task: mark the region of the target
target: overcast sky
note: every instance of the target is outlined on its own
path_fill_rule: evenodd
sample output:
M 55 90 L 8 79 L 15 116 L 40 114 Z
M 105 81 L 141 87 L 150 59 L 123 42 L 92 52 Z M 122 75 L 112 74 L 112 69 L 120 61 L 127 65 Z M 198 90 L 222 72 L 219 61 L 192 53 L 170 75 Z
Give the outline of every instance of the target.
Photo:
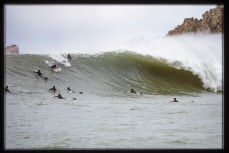
M 192 17 L 200 19 L 205 11 L 215 7 L 215 5 L 5 5 L 5 45 L 18 44 L 21 53 L 38 53 L 71 52 L 87 52 L 88 50 L 103 49 L 124 49 L 121 45 L 134 40 L 149 39 L 155 37 L 162 37 L 166 35 L 168 31 L 173 29 L 178 25 L 183 23 L 184 18 L 188 18 Z

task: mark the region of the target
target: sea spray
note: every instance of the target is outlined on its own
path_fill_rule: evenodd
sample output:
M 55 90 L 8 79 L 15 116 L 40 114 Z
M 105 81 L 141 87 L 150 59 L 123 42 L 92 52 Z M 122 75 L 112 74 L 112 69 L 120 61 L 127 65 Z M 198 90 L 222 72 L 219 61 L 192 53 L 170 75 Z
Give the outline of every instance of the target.
M 150 55 L 154 57 L 166 59 L 168 63 L 173 64 L 178 62 L 180 64 L 175 66 L 178 68 L 181 67 L 185 69 L 190 70 L 195 74 L 198 75 L 204 84 L 204 88 L 212 90 L 216 92 L 222 90 L 222 64 L 223 42 L 221 34 L 203 35 L 189 34 L 184 35 L 169 37 L 161 37 L 150 39 L 142 39 L 135 43 L 131 42 L 125 46 L 129 50 L 145 55 Z

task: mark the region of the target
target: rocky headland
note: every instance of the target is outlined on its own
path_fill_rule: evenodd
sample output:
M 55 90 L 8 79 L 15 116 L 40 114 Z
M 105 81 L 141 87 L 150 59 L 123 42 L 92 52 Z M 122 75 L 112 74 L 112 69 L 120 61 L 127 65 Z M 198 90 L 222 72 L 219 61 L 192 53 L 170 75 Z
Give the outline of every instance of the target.
M 19 54 L 19 47 L 17 45 L 13 44 L 14 45 L 7 46 L 5 49 L 5 53 L 8 54 Z
M 223 32 L 223 7 L 222 7 L 219 5 L 217 5 L 214 9 L 210 9 L 210 10 L 205 12 L 202 16 L 202 19 L 198 20 L 197 18 L 185 18 L 183 23 L 182 24 L 177 26 L 175 29 L 168 32 L 167 36 L 179 35 L 182 34 L 191 33 L 195 33 L 199 34 L 200 33 L 202 34 L 217 33 Z

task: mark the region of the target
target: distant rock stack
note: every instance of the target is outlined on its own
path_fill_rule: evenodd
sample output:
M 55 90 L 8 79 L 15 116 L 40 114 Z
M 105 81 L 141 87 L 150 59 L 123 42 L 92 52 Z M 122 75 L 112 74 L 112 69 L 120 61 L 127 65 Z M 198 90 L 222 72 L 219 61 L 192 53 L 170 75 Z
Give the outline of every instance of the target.
M 223 32 L 223 7 L 222 7 L 219 5 L 217 5 L 214 9 L 210 9 L 210 10 L 205 12 L 202 16 L 202 19 L 198 20 L 197 18 L 194 19 L 193 17 L 184 19 L 184 20 L 183 24 L 179 25 L 173 30 L 169 31 L 167 35 L 170 36 L 174 35 L 178 35 L 188 33 L 201 33 L 205 34 L 214 33 L 218 33 Z
M 5 49 L 5 53 L 8 54 L 19 54 L 19 47 L 17 45 L 13 44 L 14 45 L 7 46 Z

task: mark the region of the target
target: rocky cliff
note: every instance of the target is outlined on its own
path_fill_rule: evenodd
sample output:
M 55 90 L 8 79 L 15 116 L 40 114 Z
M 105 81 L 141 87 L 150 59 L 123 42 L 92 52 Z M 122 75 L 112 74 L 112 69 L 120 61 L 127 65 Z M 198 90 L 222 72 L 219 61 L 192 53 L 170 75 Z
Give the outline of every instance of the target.
M 202 19 L 198 20 L 196 17 L 195 20 L 192 16 L 192 18 L 186 18 L 182 24 L 177 26 L 174 30 L 169 31 L 167 35 L 171 36 L 172 35 L 176 35 L 188 33 L 202 33 L 206 34 L 211 33 L 216 33 L 223 32 L 223 7 L 222 7 L 219 5 L 217 5 L 214 9 L 210 9 L 210 10 L 205 12 L 202 16 Z
M 19 47 L 17 45 L 13 44 L 14 45 L 7 46 L 5 49 L 5 53 L 8 54 L 19 54 Z

